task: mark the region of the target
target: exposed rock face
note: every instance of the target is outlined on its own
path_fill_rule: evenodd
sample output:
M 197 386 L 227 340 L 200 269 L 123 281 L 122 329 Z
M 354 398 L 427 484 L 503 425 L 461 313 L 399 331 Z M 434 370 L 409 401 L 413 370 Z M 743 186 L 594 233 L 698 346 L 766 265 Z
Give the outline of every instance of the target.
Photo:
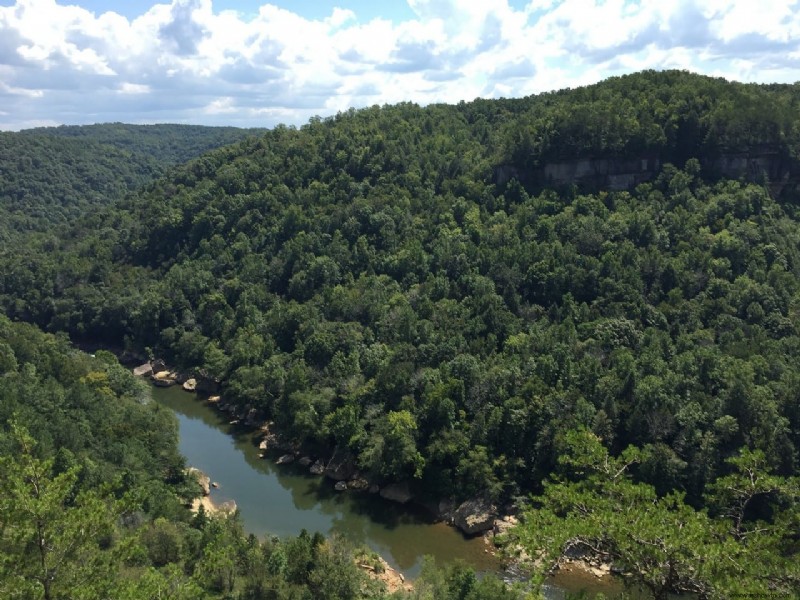
M 150 363 L 145 363 L 133 369 L 133 373 L 135 376 L 146 377 L 151 377 L 153 373 L 152 366 Z
M 202 490 L 204 496 L 208 496 L 210 493 L 211 481 L 209 476 L 208 476 L 198 469 L 193 467 L 189 467 L 186 472 L 188 475 L 192 476 L 196 479 Z
M 636 156 L 616 157 L 590 157 L 553 161 L 533 169 L 527 169 L 513 165 L 500 165 L 495 168 L 494 179 L 498 184 L 502 185 L 515 178 L 525 185 L 537 187 L 559 186 L 575 184 L 588 189 L 629 190 L 644 182 L 652 180 L 659 172 L 666 160 L 657 154 Z M 744 178 L 754 182 L 768 181 L 771 193 L 776 197 L 786 190 L 791 194 L 797 194 L 800 189 L 800 166 L 797 161 L 782 155 L 779 148 L 767 146 L 755 146 L 739 151 L 730 151 L 699 157 L 703 174 L 734 179 Z
M 165 363 L 162 359 L 156 359 L 150 362 L 151 367 L 151 371 L 154 376 L 164 371 L 167 371 L 168 369 Z
M 290 464 L 294 462 L 295 458 L 292 454 L 285 454 L 283 455 L 277 459 L 276 464 L 279 465 L 285 465 Z
M 346 480 L 352 478 L 356 471 L 355 461 L 349 451 L 337 448 L 324 470 L 325 475 L 330 478 L 339 481 Z
M 178 377 L 176 373 L 169 371 L 160 371 L 153 376 L 153 384 L 159 387 L 168 387 L 174 385 L 178 382 Z
M 510 529 L 519 524 L 519 520 L 514 515 L 509 515 L 502 518 L 498 519 L 494 522 L 493 530 L 495 535 L 500 535 L 506 533 Z
M 325 471 L 325 465 L 320 461 L 316 461 L 309 469 L 310 473 L 314 475 L 323 475 Z
M 463 531 L 466 535 L 472 535 L 492 529 L 497 515 L 497 510 L 495 506 L 486 500 L 480 499 L 472 499 L 461 504 L 456 510 L 453 516 L 453 524 Z
M 197 380 L 194 378 L 188 378 L 183 384 L 183 389 L 189 392 L 193 392 L 196 391 L 197 384 Z
M 348 489 L 353 490 L 366 490 L 369 486 L 369 482 L 365 479 L 361 478 L 357 478 L 348 482 L 347 485 Z
M 577 182 L 584 182 L 590 185 L 597 185 L 618 191 L 632 188 L 641 183 L 650 180 L 661 166 L 659 158 L 647 157 L 632 159 L 583 159 L 545 164 L 542 175 L 545 182 L 552 185 L 562 185 Z
M 339 481 L 335 483 L 334 489 L 337 491 L 345 491 L 349 488 L 347 482 L 343 481 Z
M 388 500 L 401 503 L 407 503 L 413 496 L 410 491 L 409 486 L 407 482 L 403 482 L 399 483 L 391 484 L 380 489 L 380 496 Z

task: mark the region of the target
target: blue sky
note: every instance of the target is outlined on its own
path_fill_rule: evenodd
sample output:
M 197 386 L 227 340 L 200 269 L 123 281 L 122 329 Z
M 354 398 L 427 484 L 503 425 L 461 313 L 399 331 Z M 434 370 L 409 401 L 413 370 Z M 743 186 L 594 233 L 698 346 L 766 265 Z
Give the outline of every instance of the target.
M 360 21 L 365 22 L 377 17 L 383 17 L 397 22 L 414 18 L 414 13 L 405 0 L 382 2 L 378 0 L 360 0 L 345 2 L 330 0 L 285 0 L 270 3 L 309 19 L 323 19 L 331 14 L 335 7 L 346 7 L 353 11 Z M 114 11 L 130 19 L 143 15 L 155 2 L 151 0 L 86 0 L 70 2 L 98 14 L 108 11 Z M 215 0 L 213 5 L 215 11 L 234 10 L 246 18 L 254 16 L 265 2 L 258 0 Z M 12 2 L 0 2 L 0 5 L 11 6 Z
M 258 0 L 122 0 L 0 0 L 0 129 L 18 129 L 30 126 L 117 121 L 138 123 L 171 122 L 248 126 L 299 125 L 315 115 L 326 116 L 348 108 L 406 101 L 422 104 L 499 97 L 514 97 L 592 83 L 611 76 L 647 69 L 679 68 L 741 81 L 794 82 L 800 79 L 800 0 L 529 0 L 319 0 L 262 2 Z

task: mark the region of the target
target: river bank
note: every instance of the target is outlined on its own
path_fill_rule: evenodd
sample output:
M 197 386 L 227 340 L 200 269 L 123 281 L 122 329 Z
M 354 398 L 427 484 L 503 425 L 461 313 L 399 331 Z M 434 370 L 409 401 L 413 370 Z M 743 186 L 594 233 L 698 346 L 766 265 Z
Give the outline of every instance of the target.
M 185 391 L 197 394 L 216 410 L 229 418 L 229 425 L 252 429 L 260 437 L 257 441 L 261 458 L 274 459 L 278 465 L 296 464 L 307 469 L 311 475 L 326 477 L 334 482 L 334 489 L 338 492 L 350 491 L 377 494 L 385 500 L 405 505 L 411 503 L 428 512 L 434 520 L 441 521 L 457 528 L 466 536 L 474 536 L 488 533 L 503 525 L 507 515 L 492 503 L 478 497 L 469 499 L 459 504 L 445 498 L 438 501 L 422 500 L 416 497 L 408 480 L 392 482 L 379 486 L 359 470 L 355 457 L 348 450 L 337 447 L 333 449 L 330 455 L 316 455 L 282 436 L 258 409 L 249 406 L 241 407 L 228 402 L 218 394 L 219 384 L 202 376 L 190 376 L 169 368 L 163 360 L 155 359 L 133 368 L 133 375 L 149 378 L 153 385 L 160 387 L 180 386 Z
M 367 547 L 386 559 L 388 565 L 409 581 L 419 576 L 423 555 L 431 555 L 439 565 L 461 559 L 480 572 L 504 572 L 503 562 L 496 556 L 493 541 L 481 536 L 465 537 L 455 528 L 433 519 L 428 511 L 410 503 L 388 502 L 377 494 L 360 491 L 337 492 L 331 480 L 312 473 L 296 459 L 290 464 L 277 465 L 281 452 L 269 453 L 267 459 L 259 457 L 265 453 L 258 448 L 264 432 L 260 428 L 247 427 L 233 414 L 216 407 L 223 399 L 210 403 L 184 391 L 181 385 L 175 384 L 169 387 L 151 387 L 153 399 L 173 411 L 178 418 L 180 429 L 180 450 L 190 464 L 199 468 L 220 484 L 218 489 L 211 488 L 211 497 L 216 502 L 235 497 L 246 530 L 256 535 L 296 536 L 303 529 L 347 538 L 357 546 Z M 583 573 L 564 570 L 552 579 L 545 597 L 556 599 L 565 597 L 560 588 L 577 593 L 586 590 L 611 596 L 619 593 L 622 587 L 608 578 L 599 578 Z M 508 573 L 508 579 L 525 578 L 523 573 Z M 514 525 L 512 519 L 499 528 Z

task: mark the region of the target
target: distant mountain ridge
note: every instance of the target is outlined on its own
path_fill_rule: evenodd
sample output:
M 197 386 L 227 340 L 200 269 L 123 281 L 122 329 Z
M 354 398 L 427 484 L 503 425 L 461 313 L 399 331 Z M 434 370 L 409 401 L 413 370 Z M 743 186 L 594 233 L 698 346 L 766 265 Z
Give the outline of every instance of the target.
M 159 163 L 165 162 L 171 165 L 185 162 L 215 148 L 241 141 L 243 137 L 263 134 L 266 128 L 246 128 L 176 124 L 158 124 L 138 125 L 115 122 L 110 123 L 87 125 L 63 125 L 55 127 L 42 127 L 23 130 L 17 133 L 24 136 L 37 136 L 44 135 L 93 141 L 136 153 L 146 153 Z
M 6 214 L 7 226 L 0 230 L 0 238 L 31 230 L 44 231 L 55 225 L 62 224 L 91 213 L 96 208 L 116 201 L 167 172 L 169 168 L 215 148 L 238 141 L 262 130 L 175 125 L 128 125 L 115 123 L 99 125 L 39 128 L 14 132 L 0 132 L 0 214 Z
M 656 552 L 654 565 L 672 565 L 687 576 L 657 584 L 659 598 L 669 591 L 720 590 L 718 595 L 797 587 L 798 571 L 794 501 L 800 462 L 800 204 L 796 178 L 800 156 L 800 85 L 747 85 L 676 71 L 647 71 L 580 88 L 521 98 L 420 106 L 410 103 L 348 111 L 298 127 L 279 127 L 200 155 L 164 173 L 116 203 L 77 203 L 75 212 L 92 209 L 57 231 L 22 238 L 0 251 L 0 303 L 10 318 L 34 322 L 48 330 L 158 356 L 183 371 L 216 380 L 229 407 L 267 421 L 304 456 L 346 458 L 363 478 L 382 486 L 399 483 L 425 505 L 481 499 L 494 508 L 559 489 L 546 482 L 572 480 L 606 486 L 587 472 L 611 474 L 611 501 L 601 507 L 589 545 L 599 556 L 624 551 L 626 518 L 651 514 L 653 526 L 635 549 Z M 692 516 L 703 556 L 739 556 L 700 573 L 693 555 L 663 547 L 663 516 Z M 737 484 L 734 469 L 751 462 L 776 484 L 751 492 L 760 498 L 732 524 L 727 486 Z M 8 157 L 11 170 L 60 189 L 59 176 L 91 183 L 65 156 L 30 166 L 22 155 Z M 89 139 L 95 154 L 80 156 L 83 139 L 16 136 L 49 148 L 70 142 L 87 169 L 96 168 L 98 148 L 127 151 Z M 602 529 L 614 519 L 622 526 L 615 545 Z M 96 181 L 114 181 L 114 159 Z M 638 577 L 652 570 L 621 560 Z M 564 511 L 557 509 L 551 526 L 560 528 Z M 617 502 L 620 489 L 636 503 Z M 549 549 L 557 558 L 569 545 Z

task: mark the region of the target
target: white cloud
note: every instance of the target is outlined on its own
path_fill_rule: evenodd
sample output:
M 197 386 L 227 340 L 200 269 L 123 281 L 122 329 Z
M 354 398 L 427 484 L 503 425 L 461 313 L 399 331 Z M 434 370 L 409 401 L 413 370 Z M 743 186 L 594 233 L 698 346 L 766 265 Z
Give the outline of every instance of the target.
M 477 97 L 514 96 L 594 82 L 606 76 L 648 68 L 683 68 L 748 81 L 795 81 L 800 70 L 800 0 L 767 0 L 757 3 L 723 0 L 663 0 L 657 3 L 628 0 L 533 0 L 523 9 L 512 8 L 506 0 L 407 0 L 416 18 L 397 23 L 382 18 L 360 23 L 344 1 L 324 19 L 312 20 L 265 2 L 252 17 L 233 11 L 215 11 L 212 0 L 163 0 L 133 21 L 111 11 L 99 15 L 52 0 L 19 0 L 12 6 L 0 8 L 0 101 L 6 114 L 0 127 L 15 128 L 21 123 L 120 120 L 135 122 L 166 121 L 269 125 L 284 121 L 300 124 L 315 114 L 328 114 L 344 108 L 409 100 L 421 103 L 467 100 Z
M 141 94 L 146 94 L 150 93 L 151 89 L 148 85 L 139 84 L 124 82 L 119 86 L 119 92 L 123 94 L 132 94 L 136 95 Z

